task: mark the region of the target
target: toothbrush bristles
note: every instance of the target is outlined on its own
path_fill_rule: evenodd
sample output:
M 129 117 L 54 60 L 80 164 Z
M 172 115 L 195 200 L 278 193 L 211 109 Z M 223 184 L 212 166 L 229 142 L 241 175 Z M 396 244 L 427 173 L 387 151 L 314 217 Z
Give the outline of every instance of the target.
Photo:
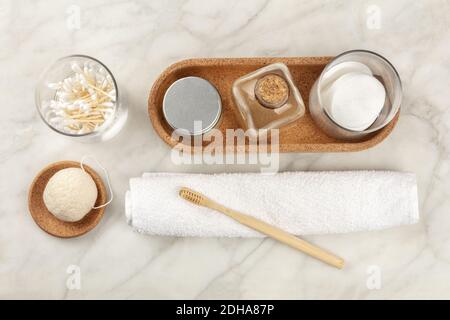
M 182 188 L 179 193 L 180 196 L 186 200 L 187 200 L 196 204 L 200 204 L 201 202 L 202 196 L 186 188 Z

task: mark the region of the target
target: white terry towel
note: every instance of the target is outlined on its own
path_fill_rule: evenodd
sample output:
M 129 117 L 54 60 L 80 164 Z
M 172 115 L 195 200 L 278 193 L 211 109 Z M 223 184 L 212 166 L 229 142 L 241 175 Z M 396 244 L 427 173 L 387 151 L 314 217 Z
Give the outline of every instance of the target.
M 234 174 L 212 174 L 145 173 L 142 177 L 130 179 L 130 189 L 126 195 L 126 214 L 128 223 L 137 231 L 153 235 L 213 237 L 257 237 L 262 235 L 222 214 L 207 208 L 195 205 L 179 197 L 179 187 L 187 187 L 199 192 L 225 206 L 265 221 L 295 235 L 338 233 L 375 230 L 419 222 L 416 178 L 414 174 L 388 171 L 343 171 L 341 172 L 288 172 L 269 175 L 256 173 Z

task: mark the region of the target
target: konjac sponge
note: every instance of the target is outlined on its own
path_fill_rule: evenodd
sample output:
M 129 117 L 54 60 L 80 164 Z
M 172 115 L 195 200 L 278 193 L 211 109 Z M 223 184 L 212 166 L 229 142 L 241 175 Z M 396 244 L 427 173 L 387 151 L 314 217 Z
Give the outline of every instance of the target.
M 64 221 L 73 222 L 81 220 L 94 207 L 97 197 L 97 188 L 95 183 L 91 176 L 79 168 L 67 168 L 59 171 L 50 178 L 44 190 L 43 199 L 48 210 L 57 218 Z

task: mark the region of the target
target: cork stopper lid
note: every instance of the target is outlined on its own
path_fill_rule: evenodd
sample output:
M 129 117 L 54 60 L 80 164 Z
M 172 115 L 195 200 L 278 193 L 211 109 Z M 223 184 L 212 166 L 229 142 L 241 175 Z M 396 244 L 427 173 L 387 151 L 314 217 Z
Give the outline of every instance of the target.
M 261 78 L 256 82 L 255 89 L 255 95 L 258 101 L 265 107 L 274 109 L 283 106 L 287 102 L 289 95 L 289 87 L 287 82 L 284 78 L 279 75 L 275 74 L 267 74 Z

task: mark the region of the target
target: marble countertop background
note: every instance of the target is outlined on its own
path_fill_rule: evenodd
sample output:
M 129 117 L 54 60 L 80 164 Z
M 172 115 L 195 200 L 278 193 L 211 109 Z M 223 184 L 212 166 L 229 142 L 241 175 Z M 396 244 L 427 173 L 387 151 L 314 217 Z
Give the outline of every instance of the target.
M 166 1 L 109 1 L 105 0 L 67 1 L 0 0 L 0 90 L 2 101 L 0 124 L 0 298 L 44 298 L 57 299 L 116 298 L 196 298 L 201 299 L 226 298 L 347 299 L 450 298 L 450 18 L 450 0 L 416 1 L 290 1 L 286 0 Z M 419 224 L 378 232 L 306 237 L 311 241 L 345 257 L 349 265 L 342 271 L 335 270 L 269 239 L 196 239 L 144 236 L 133 232 L 125 222 L 123 204 L 129 178 L 148 171 L 209 172 L 259 171 L 257 166 L 236 166 L 204 165 L 178 166 L 171 163 L 170 150 L 156 135 L 148 119 L 146 106 L 149 89 L 160 72 L 170 64 L 186 57 L 297 56 L 334 55 L 355 48 L 374 50 L 389 58 L 401 74 L 404 87 L 404 101 L 398 126 L 382 144 L 363 152 L 340 154 L 282 154 L 280 161 L 281 171 L 294 170 L 388 169 L 415 172 L 418 176 L 421 220 Z M 74 53 L 81 53 L 96 57 L 110 67 L 128 96 L 130 113 L 127 125 L 115 139 L 101 144 L 81 144 L 65 139 L 50 131 L 41 121 L 35 109 L 34 90 L 41 71 L 57 58 Z M 81 238 L 62 240 L 49 236 L 38 228 L 28 213 L 27 202 L 28 187 L 36 173 L 49 163 L 61 160 L 79 160 L 85 154 L 95 155 L 110 171 L 116 198 L 98 227 Z M 80 289 L 70 285 L 72 270 L 78 270 L 81 276 Z

